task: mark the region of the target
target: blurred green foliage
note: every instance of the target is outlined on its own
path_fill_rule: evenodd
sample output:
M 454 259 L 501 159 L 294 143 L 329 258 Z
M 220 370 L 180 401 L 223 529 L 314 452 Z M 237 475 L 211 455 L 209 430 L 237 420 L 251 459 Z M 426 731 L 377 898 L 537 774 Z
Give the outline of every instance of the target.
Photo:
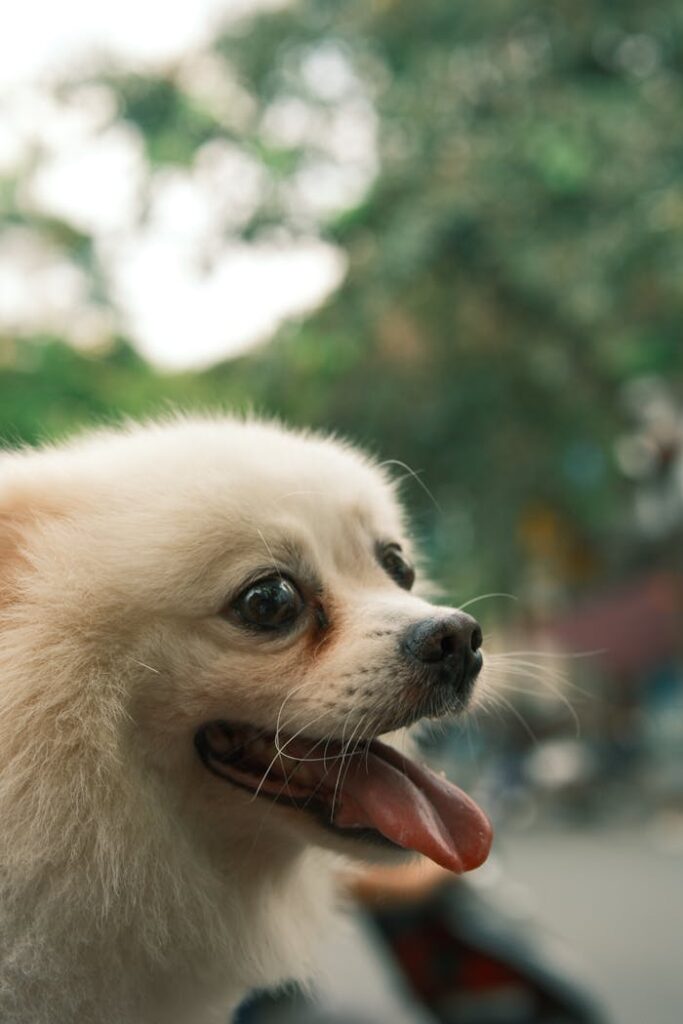
M 210 52 L 250 101 L 233 114 L 198 99 L 174 67 L 165 76 L 109 75 L 106 80 L 118 97 L 117 117 L 134 125 L 144 138 L 151 176 L 168 164 L 192 165 L 198 147 L 212 139 L 228 139 L 261 164 L 266 182 L 258 208 L 240 230 L 246 239 L 265 237 L 275 224 L 295 234 L 313 226 L 289 201 L 286 186 L 301 170 L 328 160 L 314 137 L 276 145 L 264 130 L 265 117 L 278 101 L 297 99 L 324 120 L 343 102 L 316 73 L 315 55 L 332 54 L 350 68 L 377 117 L 379 172 L 370 190 L 355 207 L 317 218 L 314 229 L 347 251 L 350 271 L 342 288 L 322 310 L 249 355 L 197 374 L 158 375 L 120 338 L 103 355 L 77 353 L 57 338 L 0 342 L 0 435 L 9 443 L 60 435 L 74 426 L 176 406 L 251 408 L 295 422 L 341 431 L 381 455 L 408 463 L 435 495 L 438 509 L 415 481 L 405 483 L 418 525 L 443 577 L 462 596 L 474 588 L 517 589 L 531 558 L 547 558 L 569 588 L 627 569 L 628 491 L 614 464 L 613 441 L 626 424 L 621 397 L 624 384 L 642 374 L 659 374 L 680 391 L 683 379 L 683 143 L 683 7 L 673 0 L 582 3 L 578 0 L 422 0 L 304 0 L 288 9 L 260 17 L 214 39 Z M 93 292 L 106 302 L 95 251 L 81 232 L 33 217 L 7 182 L 2 191 L 7 218 L 31 224 L 92 271 Z

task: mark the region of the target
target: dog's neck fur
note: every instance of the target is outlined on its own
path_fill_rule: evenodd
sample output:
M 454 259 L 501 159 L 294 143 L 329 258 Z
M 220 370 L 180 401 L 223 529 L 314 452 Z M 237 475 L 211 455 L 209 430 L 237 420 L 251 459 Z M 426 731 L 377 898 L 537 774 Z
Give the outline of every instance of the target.
M 332 857 L 277 832 L 222 846 L 220 863 L 171 809 L 154 777 L 136 770 L 120 740 L 124 718 L 115 680 L 89 679 L 89 691 L 78 692 L 60 674 L 58 649 L 53 637 L 42 652 L 22 647 L 19 619 L 0 639 L 0 902 L 0 1019 L 6 1024 L 198 1024 L 221 1020 L 250 988 L 307 974 L 315 935 L 327 927 L 332 909 Z

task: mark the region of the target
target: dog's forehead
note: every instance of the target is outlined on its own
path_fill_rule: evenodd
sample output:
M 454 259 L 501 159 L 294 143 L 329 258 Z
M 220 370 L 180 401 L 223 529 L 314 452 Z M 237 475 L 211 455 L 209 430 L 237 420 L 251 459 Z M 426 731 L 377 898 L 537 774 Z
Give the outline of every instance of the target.
M 212 496 L 213 515 L 224 518 L 226 530 L 235 529 L 228 558 L 237 547 L 249 562 L 265 562 L 271 557 L 296 572 L 297 566 L 317 574 L 335 570 L 361 573 L 363 565 L 374 561 L 375 544 L 381 540 L 400 540 L 403 533 L 402 513 L 391 484 L 381 469 L 352 449 L 324 439 L 264 431 L 260 434 L 237 438 L 236 447 L 215 453 L 216 465 L 211 477 L 222 480 Z
M 325 438 L 295 434 L 270 425 L 252 424 L 228 431 L 222 436 L 214 437 L 201 455 L 195 451 L 187 461 L 189 494 L 193 489 L 197 505 L 201 506 L 208 500 L 214 509 L 224 508 L 228 514 L 239 511 L 250 523 L 299 520 L 316 527 L 315 533 L 348 534 L 394 532 L 401 529 L 401 514 L 392 486 L 383 471 L 356 450 Z M 177 462 L 175 457 L 170 461 L 174 488 L 177 484 Z
M 251 548 L 256 556 L 265 549 L 282 556 L 295 553 L 321 564 L 331 559 L 340 564 L 372 551 L 374 543 L 380 540 L 399 540 L 403 532 L 401 509 L 391 487 L 375 467 L 343 452 L 341 459 L 337 451 L 322 453 L 312 450 L 305 459 L 291 457 L 281 462 L 257 459 L 226 474 L 210 501 L 212 518 L 223 518 L 227 527 L 235 530 L 235 537 L 243 550 Z M 201 498 L 198 504 L 198 523 L 207 504 Z
M 398 515 L 393 507 L 380 501 L 373 503 L 369 494 L 357 501 L 345 494 L 315 496 L 300 494 L 283 499 L 279 506 L 264 510 L 262 518 L 254 515 L 253 523 L 258 525 L 257 538 L 251 542 L 257 553 L 262 552 L 264 547 L 284 561 L 301 562 L 321 568 L 335 566 L 341 569 L 374 555 L 376 542 L 386 539 L 399 540 L 402 532 Z
M 403 531 L 402 514 L 390 480 L 382 468 L 351 447 L 320 436 L 296 434 L 271 424 L 226 422 L 193 423 L 140 432 L 106 448 L 105 496 L 98 493 L 94 499 L 109 542 L 117 523 L 126 534 L 126 550 L 133 561 L 139 559 L 144 537 L 145 560 L 173 558 L 180 571 L 190 570 L 195 563 L 209 564 L 214 559 L 242 567 L 279 553 L 300 552 L 304 559 L 321 567 L 331 558 L 339 565 L 368 555 L 378 540 L 399 540 Z M 154 533 L 140 527 L 153 521 Z

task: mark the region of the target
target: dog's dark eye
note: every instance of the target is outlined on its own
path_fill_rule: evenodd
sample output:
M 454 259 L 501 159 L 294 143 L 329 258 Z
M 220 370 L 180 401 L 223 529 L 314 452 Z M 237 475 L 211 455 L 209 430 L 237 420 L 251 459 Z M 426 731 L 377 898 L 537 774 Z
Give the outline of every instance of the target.
M 402 588 L 408 590 L 412 588 L 415 578 L 415 570 L 405 558 L 399 544 L 389 544 L 378 547 L 378 560 L 389 576 Z
M 251 585 L 237 598 L 232 607 L 245 623 L 266 630 L 275 630 L 283 628 L 293 623 L 302 611 L 304 603 L 299 591 L 288 579 L 279 577 L 265 579 Z

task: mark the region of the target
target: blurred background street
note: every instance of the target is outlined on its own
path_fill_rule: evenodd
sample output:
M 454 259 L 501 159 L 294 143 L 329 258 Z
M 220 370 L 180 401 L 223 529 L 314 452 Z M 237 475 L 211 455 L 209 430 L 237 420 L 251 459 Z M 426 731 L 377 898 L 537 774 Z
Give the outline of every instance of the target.
M 535 919 L 570 952 L 586 981 L 600 997 L 611 1020 L 620 1024 L 679 1024 L 683 1002 L 683 973 L 680 968 L 683 944 L 683 829 L 665 820 L 647 825 L 617 826 L 587 830 L 565 829 L 507 834 L 501 841 L 500 856 L 508 876 L 524 888 L 518 896 L 523 906 L 529 906 Z
M 683 13 L 679 0 L 578 3 L 573 0 L 290 0 L 197 0 L 193 5 L 137 0 L 106 6 L 68 0 L 51 10 L 40 0 L 26 0 L 7 15 L 0 40 L 0 446 L 61 438 L 81 429 L 179 408 L 261 413 L 348 437 L 391 465 L 429 571 L 447 602 L 467 606 L 486 632 L 480 708 L 467 723 L 423 734 L 425 753 L 476 795 L 495 821 L 498 854 L 488 871 L 500 872 L 500 901 L 516 894 L 533 912 L 518 919 L 522 935 L 546 926 L 585 964 L 590 986 L 618 1024 L 680 1024 L 683 1014 L 681 851 L 683 814 Z M 566 1021 L 547 1009 L 517 1011 L 499 995 L 494 1017 L 470 1016 L 466 1024 Z M 457 1012 L 440 1005 L 441 1020 L 465 1021 L 462 997 Z

